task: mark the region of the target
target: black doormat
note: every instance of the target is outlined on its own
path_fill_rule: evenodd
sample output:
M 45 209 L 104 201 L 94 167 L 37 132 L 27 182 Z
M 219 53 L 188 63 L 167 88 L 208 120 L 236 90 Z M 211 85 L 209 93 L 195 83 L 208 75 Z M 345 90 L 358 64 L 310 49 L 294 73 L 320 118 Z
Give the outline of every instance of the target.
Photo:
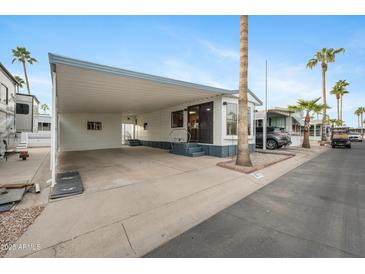
M 58 173 L 56 179 L 56 184 L 52 189 L 50 194 L 50 198 L 53 199 L 71 196 L 83 193 L 84 190 L 80 174 L 76 171 L 72 171 L 74 172 L 70 172 Z

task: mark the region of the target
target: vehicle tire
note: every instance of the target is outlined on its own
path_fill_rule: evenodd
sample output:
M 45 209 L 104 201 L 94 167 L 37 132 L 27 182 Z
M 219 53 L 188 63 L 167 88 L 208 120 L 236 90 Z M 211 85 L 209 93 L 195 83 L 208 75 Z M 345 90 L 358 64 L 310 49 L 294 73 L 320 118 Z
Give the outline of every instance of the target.
M 271 139 L 269 139 L 268 141 L 267 139 L 267 143 L 266 145 L 267 149 L 272 150 L 276 149 L 278 148 L 278 144 L 275 140 Z
M 351 144 L 349 145 L 347 145 L 346 148 L 351 149 Z

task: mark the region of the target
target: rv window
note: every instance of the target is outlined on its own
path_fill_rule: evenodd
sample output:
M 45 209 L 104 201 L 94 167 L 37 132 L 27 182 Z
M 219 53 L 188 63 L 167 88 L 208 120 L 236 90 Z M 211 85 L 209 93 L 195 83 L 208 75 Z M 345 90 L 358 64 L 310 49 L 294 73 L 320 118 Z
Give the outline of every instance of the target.
M 183 110 L 179 110 L 181 111 L 176 111 L 171 113 L 171 128 L 174 128 L 183 127 L 184 114 Z
M 87 130 L 102 130 L 102 124 L 103 123 L 99 122 L 88 121 L 87 124 Z
M 17 103 L 16 106 L 16 114 L 22 114 L 26 115 L 29 114 L 29 105 L 27 104 Z

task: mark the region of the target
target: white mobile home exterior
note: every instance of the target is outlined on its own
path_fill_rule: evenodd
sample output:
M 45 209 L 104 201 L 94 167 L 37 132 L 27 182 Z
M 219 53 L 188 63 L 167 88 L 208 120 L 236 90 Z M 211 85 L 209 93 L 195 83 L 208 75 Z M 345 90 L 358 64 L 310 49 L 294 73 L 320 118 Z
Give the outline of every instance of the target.
M 223 157 L 235 154 L 237 141 L 237 108 L 238 102 L 237 91 L 196 84 L 92 63 L 53 54 L 49 54 L 53 84 L 53 104 L 52 139 L 52 166 L 56 167 L 57 152 L 116 148 L 120 148 L 122 144 L 122 124 L 133 124 L 132 139 L 138 139 L 144 146 L 149 146 L 170 149 L 172 143 L 187 144 L 193 143 L 197 146 L 202 147 L 202 154 Z M 250 150 L 254 151 L 255 141 L 253 115 L 256 105 L 262 105 L 261 101 L 250 91 L 249 98 L 249 130 L 250 134 L 249 141 Z M 53 168 L 53 179 L 57 168 Z

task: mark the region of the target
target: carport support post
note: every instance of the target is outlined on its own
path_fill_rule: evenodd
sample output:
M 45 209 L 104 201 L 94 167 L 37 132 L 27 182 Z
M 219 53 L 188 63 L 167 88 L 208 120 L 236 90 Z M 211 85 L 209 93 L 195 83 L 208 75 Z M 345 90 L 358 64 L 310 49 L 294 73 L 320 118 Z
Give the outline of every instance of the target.
M 51 134 L 51 182 L 51 186 L 54 186 L 56 183 L 56 169 L 57 165 L 56 161 L 57 145 L 57 119 L 56 98 L 56 73 L 54 70 L 52 73 L 52 84 L 53 82 L 52 91 L 52 113 Z

